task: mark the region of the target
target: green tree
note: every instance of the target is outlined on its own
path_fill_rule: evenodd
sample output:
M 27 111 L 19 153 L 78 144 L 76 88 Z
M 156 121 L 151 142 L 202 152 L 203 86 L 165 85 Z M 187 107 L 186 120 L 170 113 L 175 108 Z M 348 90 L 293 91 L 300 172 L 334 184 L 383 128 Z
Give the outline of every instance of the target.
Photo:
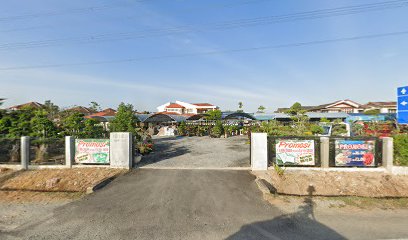
M 89 106 L 89 107 L 92 111 L 97 112 L 101 111 L 101 107 L 100 106 L 97 102 L 93 101 L 92 101 Z
M 95 138 L 101 138 L 105 137 L 106 133 L 106 132 L 103 127 L 98 120 L 92 118 L 88 118 L 84 120 L 84 127 L 80 135 L 82 136 L 80 137 Z
M 264 112 L 266 108 L 262 105 L 258 107 L 258 112 L 260 113 L 264 113 Z
M 215 109 L 217 110 L 213 110 L 209 111 L 206 113 L 207 115 L 205 118 L 208 120 L 221 120 L 222 116 L 222 114 L 221 110 Z
M 324 130 L 323 127 L 320 126 L 316 124 L 312 124 L 309 128 L 311 133 L 315 135 L 318 134 L 323 134 Z
M 379 115 L 380 114 L 380 110 L 378 109 L 372 109 L 365 111 L 364 114 L 367 115 Z
M 84 123 L 84 114 L 77 112 L 71 112 L 67 117 L 62 120 L 64 122 L 62 123 L 64 131 L 64 135 L 69 136 L 80 137 L 81 135 L 81 130 L 82 132 L 85 126 Z
M 184 136 L 186 135 L 187 127 L 185 121 L 184 121 L 180 123 L 178 127 L 178 133 L 180 136 Z
M 34 110 L 35 109 L 28 107 L 21 110 L 14 111 L 10 128 L 8 130 L 8 137 L 14 137 L 29 136 L 31 132 L 31 119 L 34 115 Z
M 289 109 L 284 112 L 292 116 L 295 116 L 300 115 L 305 113 L 305 110 L 302 109 L 302 105 L 298 102 L 295 102 Z
M 307 130 L 307 126 L 309 121 L 308 115 L 307 117 L 306 112 L 302 107 L 302 106 L 299 102 L 295 102 L 287 111 L 284 112 L 290 115 L 292 120 L 294 124 L 294 126 L 293 126 L 295 134 L 300 136 L 305 134 Z
M 47 113 L 49 119 L 53 121 L 55 119 L 59 112 L 59 107 L 53 103 L 49 100 L 46 100 L 44 103 L 44 109 Z
M 35 137 L 44 138 L 55 137 L 57 134 L 57 130 L 54 124 L 51 120 L 48 119 L 46 110 L 40 109 L 42 110 L 37 110 L 34 114 L 34 115 L 30 122 L 31 124 L 31 132 L 30 136 Z
M 221 121 L 217 121 L 215 125 L 211 130 L 211 134 L 213 137 L 217 137 L 217 138 L 221 137 L 224 133 L 224 129 L 223 125 Z
M 116 114 L 114 119 L 109 123 L 109 128 L 111 132 L 131 132 L 135 134 L 137 134 L 136 124 L 138 120 L 134 113 L 133 107 L 134 106 L 130 104 L 126 104 L 122 102 L 119 106 Z
M 331 121 L 326 118 L 321 118 L 320 121 L 322 123 L 330 123 Z
M 2 114 L 0 120 L 0 135 L 3 136 L 7 136 L 9 133 L 10 129 L 13 125 L 13 121 L 15 121 L 15 120 L 11 114 L 7 114 L 4 110 L 4 113 L 2 110 Z

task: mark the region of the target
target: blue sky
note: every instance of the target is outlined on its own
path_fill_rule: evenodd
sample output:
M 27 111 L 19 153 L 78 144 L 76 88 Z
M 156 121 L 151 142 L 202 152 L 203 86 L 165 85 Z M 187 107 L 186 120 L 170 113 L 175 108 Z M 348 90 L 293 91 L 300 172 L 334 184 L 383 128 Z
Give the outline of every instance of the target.
M 245 111 L 255 111 L 259 105 L 267 106 L 267 111 L 273 111 L 277 108 L 289 106 L 296 100 L 305 105 L 321 104 L 347 98 L 362 103 L 370 101 L 389 101 L 395 99 L 395 87 L 408 85 L 408 34 L 387 37 L 295 47 L 267 49 L 251 51 L 163 58 L 164 56 L 259 47 L 394 32 L 408 31 L 408 3 L 396 8 L 314 19 L 215 29 L 214 25 L 241 20 L 381 2 L 387 1 L 341 0 L 288 0 L 284 1 L 270 0 L 172 0 L 119 0 L 115 1 L 43 0 L 4 0 L 0 12 L 0 97 L 7 97 L 6 106 L 32 101 L 43 102 L 48 99 L 61 106 L 87 105 L 93 100 L 105 107 L 115 107 L 121 102 L 131 103 L 139 110 L 154 110 L 157 106 L 169 101 L 208 102 L 218 105 L 224 110 L 236 110 L 239 101 L 243 102 Z M 142 59 L 138 61 L 105 64 L 68 66 L 64 64 L 117 60 L 124 59 Z M 29 44 L 55 39 L 41 47 L 23 48 Z M 51 67 L 18 69 L 25 66 L 42 66 L 62 63 L 62 67 Z M 173 34 L 153 34 L 158 30 L 171 30 Z M 181 27 L 187 32 L 173 32 Z M 105 41 L 95 41 L 98 36 Z M 93 11 L 87 7 L 97 7 Z M 16 67 L 14 70 L 3 70 Z

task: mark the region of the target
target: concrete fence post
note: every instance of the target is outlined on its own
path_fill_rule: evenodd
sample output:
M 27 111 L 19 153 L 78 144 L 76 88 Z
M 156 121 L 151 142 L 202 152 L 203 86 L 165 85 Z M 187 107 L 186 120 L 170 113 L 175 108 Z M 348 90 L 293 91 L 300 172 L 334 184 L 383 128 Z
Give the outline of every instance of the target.
M 133 166 L 133 153 L 132 134 L 128 132 L 111 132 L 110 135 L 110 166 L 116 168 L 122 168 L 131 169 Z
M 268 147 L 267 134 L 265 133 L 251 133 L 251 169 L 254 170 L 267 170 L 268 168 Z
M 388 171 L 392 172 L 393 166 L 393 155 L 394 151 L 393 142 L 393 138 L 389 137 L 385 137 L 383 138 L 382 139 L 383 142 L 382 147 L 382 166 Z
M 74 138 L 71 136 L 66 136 L 65 139 L 65 163 L 66 167 L 71 168 L 73 164 L 75 155 L 75 145 Z
M 30 137 L 26 136 L 22 136 L 24 137 L 21 137 L 21 166 L 23 170 L 27 170 L 28 168 L 29 163 L 30 147 Z
M 320 152 L 321 168 L 329 168 L 329 138 L 327 137 L 321 137 L 320 140 Z

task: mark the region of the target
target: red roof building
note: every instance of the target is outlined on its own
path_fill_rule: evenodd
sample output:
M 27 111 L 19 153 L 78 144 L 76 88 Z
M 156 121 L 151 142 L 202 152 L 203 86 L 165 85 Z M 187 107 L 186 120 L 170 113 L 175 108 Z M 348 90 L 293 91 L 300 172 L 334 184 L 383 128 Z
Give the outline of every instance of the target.
M 39 109 L 44 107 L 44 105 L 40 103 L 36 102 L 28 102 L 28 103 L 17 105 L 7 108 L 10 110 L 20 110 L 26 108 L 30 108 Z
M 200 114 L 205 113 L 209 111 L 218 109 L 218 107 L 212 104 L 208 103 L 196 103 L 192 104 L 184 102 L 178 101 L 174 102 L 169 102 L 158 107 L 157 108 L 158 112 L 165 112 L 169 113 L 169 112 L 173 113 L 182 114 Z

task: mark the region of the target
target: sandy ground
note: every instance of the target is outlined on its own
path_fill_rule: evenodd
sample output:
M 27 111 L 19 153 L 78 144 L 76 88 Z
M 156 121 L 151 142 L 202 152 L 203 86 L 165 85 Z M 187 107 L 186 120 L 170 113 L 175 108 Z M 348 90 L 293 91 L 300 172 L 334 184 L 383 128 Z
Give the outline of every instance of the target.
M 236 136 L 228 138 L 211 138 L 207 136 L 205 137 L 182 137 L 160 138 L 154 140 L 155 144 L 154 152 L 144 157 L 143 158 L 139 166 L 154 167 L 195 168 L 217 168 L 240 167 L 250 167 L 250 145 L 246 143 L 248 140 L 247 136 Z
M 366 172 L 362 171 L 350 172 L 330 172 L 309 170 L 307 171 L 286 171 L 280 175 L 273 169 L 268 171 L 255 171 L 252 173 L 270 183 L 269 187 L 272 191 L 280 194 L 299 195 L 307 195 L 311 194 L 315 196 L 350 196 L 373 197 L 408 197 L 408 175 L 393 175 L 380 172 Z

